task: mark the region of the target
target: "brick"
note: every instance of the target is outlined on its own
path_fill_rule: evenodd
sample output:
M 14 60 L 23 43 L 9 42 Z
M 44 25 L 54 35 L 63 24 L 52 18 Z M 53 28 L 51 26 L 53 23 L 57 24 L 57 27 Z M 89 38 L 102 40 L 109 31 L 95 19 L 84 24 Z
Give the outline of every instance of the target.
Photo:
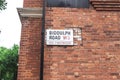
M 23 18 L 22 21 L 23 21 L 22 24 L 22 30 L 21 37 L 20 50 L 19 59 L 18 74 L 18 80 L 39 80 L 40 60 L 40 48 L 41 48 L 39 44 L 41 43 L 41 34 L 40 36 L 41 28 L 41 19 L 37 18 L 39 19 L 35 18 Z
M 24 0 L 24 2 L 23 6 L 29 8 L 35 8 L 42 7 L 43 0 Z
M 119 57 L 120 49 L 120 27 L 119 29 L 120 21 L 120 12 L 117 12 L 111 9 L 110 8 L 111 11 L 96 11 L 94 8 L 90 7 L 89 9 L 77 8 L 60 8 L 56 7 L 54 8 L 50 7 L 49 9 L 47 6 L 46 10 L 45 21 L 46 19 L 45 28 L 46 29 L 61 29 L 74 28 L 78 28 L 82 29 L 82 40 L 77 40 L 76 38 L 75 43 L 76 41 L 77 45 L 71 46 L 47 46 L 45 42 L 44 49 L 44 80 L 116 80 L 120 79 L 120 55 Z M 40 78 L 40 61 L 41 39 L 41 28 L 42 20 L 39 18 L 31 18 L 28 17 L 20 19 L 22 20 L 22 30 L 21 34 L 20 51 L 19 57 L 18 76 L 18 80 L 39 80 Z M 24 0 L 24 7 L 31 8 L 42 7 L 43 0 Z M 96 1 L 98 0 L 90 0 L 93 1 L 92 5 L 97 4 L 103 4 L 102 0 Z M 114 3 L 112 4 L 118 4 L 112 0 L 111 0 L 108 2 L 112 5 L 111 1 Z M 100 8 L 100 10 L 103 10 L 103 8 Z M 104 4 L 106 4 L 106 0 L 105 2 Z M 118 10 L 118 8 L 115 9 Z
M 54 26 L 50 26 L 50 28 L 55 29 L 65 29 L 71 27 L 77 27 L 82 28 L 82 39 L 83 37 L 82 47 L 81 45 L 71 46 L 70 48 L 66 47 L 67 48 L 60 46 L 62 47 L 52 46 L 50 47 L 46 46 L 44 47 L 50 49 L 50 52 L 52 52 L 50 59 L 51 59 L 50 62 L 53 63 L 58 63 L 58 66 L 54 69 L 50 68 L 53 72 L 57 70 L 58 73 L 61 73 L 67 76 L 69 75 L 69 77 L 60 77 L 62 78 L 56 77 L 60 79 L 60 80 L 63 79 L 68 80 L 66 79 L 72 80 L 83 79 L 81 80 L 91 79 L 102 80 L 106 79 L 109 80 L 113 80 L 118 78 L 118 74 L 117 76 L 113 75 L 109 75 L 112 73 L 110 72 L 116 73 L 119 68 L 115 67 L 120 63 L 115 59 L 118 59 L 119 52 L 119 33 L 120 35 L 119 23 L 120 22 L 116 21 L 120 19 L 118 16 L 120 15 L 120 13 L 112 12 L 99 12 L 81 9 L 73 9 L 65 8 L 67 9 L 61 8 L 51 8 L 51 10 L 47 9 L 46 13 L 49 13 L 48 17 L 47 15 L 45 19 L 50 21 L 50 23 L 46 23 L 46 28 L 49 29 L 48 25 L 52 25 Z M 56 74 L 52 74 L 52 76 L 59 76 L 61 75 Z M 63 57 L 59 57 L 63 55 L 61 54 L 64 53 L 64 55 Z M 46 61 L 49 58 L 45 58 Z M 64 61 L 64 63 L 61 63 L 61 61 Z M 48 55 L 46 52 L 44 53 Z M 62 72 L 60 71 L 63 70 Z

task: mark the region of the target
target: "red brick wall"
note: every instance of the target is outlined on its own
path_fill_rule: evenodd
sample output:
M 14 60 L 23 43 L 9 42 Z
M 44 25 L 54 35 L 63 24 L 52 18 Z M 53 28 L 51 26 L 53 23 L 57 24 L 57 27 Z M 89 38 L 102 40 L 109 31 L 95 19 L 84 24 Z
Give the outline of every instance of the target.
M 113 12 L 105 11 L 107 12 L 101 11 L 97 11 L 90 9 L 61 8 L 47 8 L 46 15 L 46 29 L 63 29 L 67 28 L 76 27 L 82 28 L 82 41 L 78 40 L 76 41 L 81 44 L 70 46 L 49 46 L 45 45 L 44 68 L 44 80 L 116 80 L 120 79 L 120 59 L 119 61 L 120 55 L 119 57 L 120 49 L 120 27 L 119 29 L 120 21 L 120 12 Z M 40 59 L 41 39 L 41 19 L 39 18 L 29 18 L 25 17 L 27 18 L 22 18 L 22 31 L 21 35 L 20 52 L 19 57 L 18 76 L 18 80 L 39 80 L 40 70 Z M 24 8 L 37 8 L 42 7 L 42 1 L 40 0 L 24 0 Z
M 18 79 L 16 80 L 39 80 L 40 70 L 39 72 L 40 68 L 39 70 L 40 66 L 40 52 L 41 46 L 40 48 L 41 44 L 40 46 L 41 42 L 41 19 L 39 18 L 22 18 L 22 28 L 21 39 L 19 57 L 18 75 Z
M 71 27 L 78 27 L 82 28 L 82 39 L 82 45 L 67 46 L 46 46 L 45 44 L 45 55 L 44 80 L 116 80 L 120 79 L 120 55 L 119 57 L 120 51 L 120 12 L 113 12 L 105 11 L 107 12 L 101 11 L 97 11 L 89 9 L 78 9 L 72 8 L 74 9 L 66 8 L 48 8 L 46 12 L 46 29 L 63 29 Z M 81 41 L 78 40 L 78 43 L 81 42 Z
M 25 17 L 21 19 L 22 23 L 21 37 L 19 57 L 18 75 L 18 79 L 16 80 L 39 80 L 40 76 L 40 58 L 41 42 L 41 18 L 35 18 Z M 42 0 L 24 0 L 24 8 L 32 8 L 30 9 L 37 8 L 41 8 L 42 6 Z
M 42 4 L 43 0 L 24 0 L 24 2 L 23 6 L 29 8 L 35 8 L 42 7 Z

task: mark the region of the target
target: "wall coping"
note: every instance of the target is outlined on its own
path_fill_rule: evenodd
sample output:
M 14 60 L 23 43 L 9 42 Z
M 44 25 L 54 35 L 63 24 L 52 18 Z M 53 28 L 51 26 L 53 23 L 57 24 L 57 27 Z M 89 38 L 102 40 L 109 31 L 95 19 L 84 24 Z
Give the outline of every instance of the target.
M 20 18 L 25 17 L 30 17 L 37 18 L 41 18 L 42 16 L 42 8 L 17 8 L 18 13 Z

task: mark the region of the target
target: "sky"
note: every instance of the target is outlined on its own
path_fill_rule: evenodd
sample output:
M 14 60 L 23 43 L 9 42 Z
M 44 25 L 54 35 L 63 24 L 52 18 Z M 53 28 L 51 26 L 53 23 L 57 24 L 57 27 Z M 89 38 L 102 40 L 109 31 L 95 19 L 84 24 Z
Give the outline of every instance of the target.
M 20 42 L 21 28 L 21 23 L 17 12 L 17 8 L 22 8 L 23 6 L 23 0 L 6 0 L 7 4 L 7 9 L 6 10 L 0 11 L 0 31 L 1 29 L 0 38 L 0 47 L 3 46 L 4 47 L 11 48 L 14 44 L 18 44 L 18 46 Z

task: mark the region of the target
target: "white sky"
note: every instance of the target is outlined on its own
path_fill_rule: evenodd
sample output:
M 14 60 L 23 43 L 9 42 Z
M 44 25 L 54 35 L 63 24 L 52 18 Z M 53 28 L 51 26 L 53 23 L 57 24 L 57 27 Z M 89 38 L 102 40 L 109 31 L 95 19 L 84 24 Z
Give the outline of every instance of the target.
M 23 0 L 6 0 L 7 4 L 7 9 L 2 11 L 0 11 L 0 31 L 1 29 L 0 38 L 0 47 L 3 46 L 9 48 L 13 46 L 14 44 L 18 44 L 19 46 L 21 31 L 21 24 L 17 11 L 16 7 L 17 8 L 21 8 L 23 5 Z

